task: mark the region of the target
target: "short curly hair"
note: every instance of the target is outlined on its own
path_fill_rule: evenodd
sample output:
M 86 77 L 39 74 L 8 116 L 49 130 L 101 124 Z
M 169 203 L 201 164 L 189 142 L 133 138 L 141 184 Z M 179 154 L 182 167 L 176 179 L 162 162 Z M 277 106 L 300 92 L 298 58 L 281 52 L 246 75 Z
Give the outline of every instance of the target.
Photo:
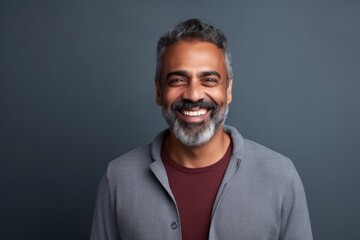
M 228 82 L 233 76 L 232 68 L 231 63 L 231 56 L 228 45 L 227 40 L 225 36 L 219 29 L 215 29 L 214 26 L 205 23 L 198 19 L 189 19 L 180 23 L 161 36 L 157 44 L 157 56 L 156 79 L 160 79 L 160 76 L 162 64 L 162 55 L 165 49 L 174 44 L 180 41 L 198 40 L 212 43 L 222 50 L 224 54 L 225 63 L 227 71 L 227 78 Z

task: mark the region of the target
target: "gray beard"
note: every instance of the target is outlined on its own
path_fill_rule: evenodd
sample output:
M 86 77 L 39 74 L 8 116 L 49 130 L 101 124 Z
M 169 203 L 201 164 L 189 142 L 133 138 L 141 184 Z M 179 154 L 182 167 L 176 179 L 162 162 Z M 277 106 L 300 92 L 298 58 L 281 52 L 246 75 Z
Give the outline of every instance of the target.
M 176 112 L 170 109 L 168 111 L 163 108 L 162 113 L 169 126 L 170 129 L 176 138 L 185 145 L 190 146 L 197 146 L 202 145 L 206 143 L 212 139 L 216 132 L 224 123 L 226 119 L 228 112 L 229 106 L 227 105 L 224 107 L 215 109 L 211 114 L 209 119 L 203 122 L 199 123 L 183 123 L 179 121 L 176 117 Z

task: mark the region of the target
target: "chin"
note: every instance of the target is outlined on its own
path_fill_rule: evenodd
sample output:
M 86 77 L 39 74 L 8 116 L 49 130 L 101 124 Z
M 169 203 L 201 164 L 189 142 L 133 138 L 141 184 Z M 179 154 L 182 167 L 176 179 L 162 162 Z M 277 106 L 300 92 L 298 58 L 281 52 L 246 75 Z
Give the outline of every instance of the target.
M 176 120 L 172 130 L 176 138 L 185 145 L 190 146 L 199 146 L 205 144 L 211 140 L 211 139 L 214 135 L 216 130 L 215 128 L 215 124 L 211 121 L 207 124 L 203 122 L 201 123 L 193 123 L 189 124 L 189 123 L 185 124 L 185 126 L 177 120 Z

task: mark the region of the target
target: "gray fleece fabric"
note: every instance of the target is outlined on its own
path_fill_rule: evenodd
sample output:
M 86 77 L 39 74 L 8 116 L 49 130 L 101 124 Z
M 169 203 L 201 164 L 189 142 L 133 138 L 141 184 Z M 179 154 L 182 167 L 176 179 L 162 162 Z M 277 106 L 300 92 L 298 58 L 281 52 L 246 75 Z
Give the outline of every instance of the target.
M 209 231 L 209 240 L 309 240 L 313 239 L 305 195 L 302 183 L 294 166 L 289 159 L 271 150 L 251 141 L 242 138 L 236 129 L 226 125 L 224 130 L 230 134 L 233 142 L 233 153 L 220 187 L 213 208 L 211 225 Z M 135 149 L 110 162 L 106 171 L 101 180 L 98 192 L 90 240 L 181 240 L 181 225 L 174 197 L 169 186 L 167 175 L 160 156 L 160 152 L 164 135 L 169 130 L 165 130 L 157 136 L 152 143 Z

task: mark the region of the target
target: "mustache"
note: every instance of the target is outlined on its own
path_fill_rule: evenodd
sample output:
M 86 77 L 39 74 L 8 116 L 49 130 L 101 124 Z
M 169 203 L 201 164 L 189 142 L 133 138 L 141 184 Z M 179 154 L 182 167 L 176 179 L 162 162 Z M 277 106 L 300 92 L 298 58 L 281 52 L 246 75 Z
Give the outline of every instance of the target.
M 171 109 L 175 111 L 184 110 L 182 109 L 200 108 L 205 108 L 213 110 L 217 108 L 218 106 L 215 102 L 211 101 L 207 101 L 201 100 L 195 102 L 188 100 L 180 100 L 182 101 L 177 101 L 172 104 Z

